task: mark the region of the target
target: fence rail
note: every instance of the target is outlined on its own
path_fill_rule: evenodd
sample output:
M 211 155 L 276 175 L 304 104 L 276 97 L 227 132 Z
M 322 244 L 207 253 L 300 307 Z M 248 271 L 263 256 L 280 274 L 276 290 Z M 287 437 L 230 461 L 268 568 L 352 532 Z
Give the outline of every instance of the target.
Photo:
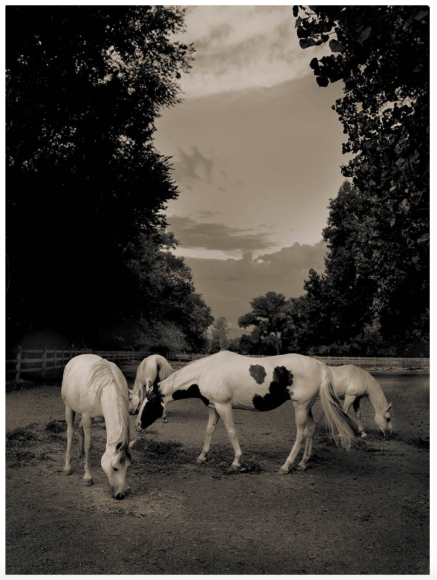
M 43 378 L 47 372 L 64 368 L 68 361 L 81 354 L 95 354 L 116 363 L 138 363 L 152 353 L 145 351 L 95 351 L 88 349 L 46 349 L 23 349 L 20 345 L 14 353 L 15 357 L 6 359 L 6 372 L 10 374 L 15 373 L 15 380 L 20 380 L 22 373 L 40 373 Z M 357 366 L 374 370 L 393 369 L 415 369 L 430 370 L 430 358 L 376 357 L 333 357 L 329 356 L 325 357 L 315 356 L 315 358 L 331 366 L 338 366 L 348 364 L 353 364 Z M 176 360 L 182 362 L 195 360 L 208 355 L 198 354 L 177 353 L 169 356 L 171 361 Z

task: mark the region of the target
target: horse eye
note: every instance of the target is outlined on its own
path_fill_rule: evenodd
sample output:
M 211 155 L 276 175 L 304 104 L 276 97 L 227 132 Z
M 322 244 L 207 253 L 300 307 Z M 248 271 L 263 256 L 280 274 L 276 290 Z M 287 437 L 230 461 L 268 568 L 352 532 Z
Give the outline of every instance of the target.
M 117 472 L 118 470 L 118 468 L 113 467 L 113 471 Z

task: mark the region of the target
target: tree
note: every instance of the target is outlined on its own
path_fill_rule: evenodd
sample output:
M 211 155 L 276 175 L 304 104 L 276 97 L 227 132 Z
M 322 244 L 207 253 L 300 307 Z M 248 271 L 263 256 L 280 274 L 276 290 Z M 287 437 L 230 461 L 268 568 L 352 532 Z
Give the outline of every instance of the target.
M 214 323 L 211 329 L 210 336 L 210 349 L 214 352 L 226 349 L 228 345 L 229 341 L 227 336 L 229 331 L 228 327 L 228 323 L 225 317 L 219 317 Z
M 342 170 L 343 176 L 353 179 L 354 195 L 342 195 L 338 201 L 331 202 L 330 224 L 323 234 L 332 251 L 328 261 L 332 270 L 341 266 L 342 254 L 339 238 L 343 237 L 356 244 L 355 248 L 345 248 L 351 265 L 351 259 L 362 284 L 366 268 L 373 313 L 378 315 L 383 335 L 406 344 L 428 333 L 429 275 L 429 9 L 425 6 L 404 6 L 294 6 L 297 34 L 303 49 L 329 42 L 332 54 L 319 59 L 315 58 L 310 63 L 320 87 L 328 86 L 329 82 L 344 81 L 344 97 L 336 101 L 333 108 L 338 114 L 348 140 L 343 146 L 343 152 L 354 156 Z M 352 198 L 360 216 L 355 219 L 352 236 L 345 227 L 339 227 L 338 215 L 348 213 L 341 206 L 344 201 L 348 206 Z
M 281 354 L 283 345 L 282 343 L 283 333 L 289 328 L 292 321 L 290 314 L 290 303 L 286 301 L 285 296 L 274 292 L 268 292 L 265 296 L 261 296 L 250 301 L 252 311 L 239 318 L 238 323 L 240 327 L 245 328 L 252 326 L 256 328 L 252 331 L 251 338 L 256 342 L 261 342 L 273 346 L 277 354 Z
M 140 251 L 146 237 L 165 228 L 164 204 L 179 194 L 171 177 L 169 159 L 162 156 L 153 147 L 154 122 L 162 108 L 177 105 L 180 73 L 189 71 L 193 48 L 171 39 L 171 35 L 184 30 L 184 10 L 163 6 L 8 6 L 7 11 L 6 77 L 7 249 L 10 277 L 7 304 L 8 340 L 16 339 L 27 327 L 56 326 L 73 338 L 87 334 L 95 336 L 99 325 L 142 313 L 146 307 L 125 297 L 125 290 L 138 285 L 138 278 L 125 262 L 132 247 Z

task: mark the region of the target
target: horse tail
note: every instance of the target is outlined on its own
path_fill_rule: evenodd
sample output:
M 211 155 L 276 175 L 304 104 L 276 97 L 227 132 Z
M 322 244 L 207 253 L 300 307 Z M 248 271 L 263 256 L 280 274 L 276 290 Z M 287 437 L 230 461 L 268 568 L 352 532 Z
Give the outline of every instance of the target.
M 343 448 L 349 450 L 353 441 L 358 433 L 356 425 L 342 408 L 333 388 L 333 380 L 331 370 L 323 363 L 322 370 L 322 379 L 319 391 L 319 395 L 322 407 L 324 412 L 327 425 L 332 437 L 334 438 L 337 431 Z

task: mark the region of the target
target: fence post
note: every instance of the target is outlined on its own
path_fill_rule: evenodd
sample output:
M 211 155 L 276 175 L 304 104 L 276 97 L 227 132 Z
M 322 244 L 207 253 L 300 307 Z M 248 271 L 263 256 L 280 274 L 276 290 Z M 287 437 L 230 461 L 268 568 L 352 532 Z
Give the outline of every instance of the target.
M 15 380 L 19 382 L 21 369 L 22 353 L 22 347 L 20 344 L 17 349 L 17 356 L 16 373 Z
M 43 354 L 42 371 L 42 376 L 44 377 L 46 372 L 47 356 L 47 348 L 45 345 Z

